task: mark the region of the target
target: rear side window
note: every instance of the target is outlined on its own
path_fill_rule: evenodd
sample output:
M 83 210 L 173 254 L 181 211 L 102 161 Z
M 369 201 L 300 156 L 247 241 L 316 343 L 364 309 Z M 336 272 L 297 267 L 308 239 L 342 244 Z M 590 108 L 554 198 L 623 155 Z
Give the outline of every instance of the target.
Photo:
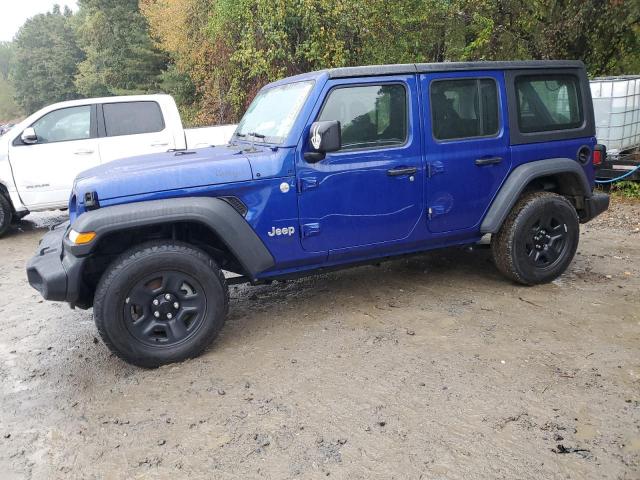
M 496 82 L 492 79 L 458 79 L 454 80 L 437 80 L 432 83 L 430 97 L 431 104 L 433 137 L 439 140 L 446 140 L 490 136 L 497 135 L 499 128 L 498 96 Z
M 163 130 L 165 125 L 160 107 L 156 102 L 145 101 L 135 102 L 109 103 L 103 105 L 103 109 L 106 133 L 108 137 L 158 132 Z
M 367 148 L 382 148 L 392 146 L 403 145 L 407 137 L 407 110 L 406 91 L 403 85 L 396 84 L 373 85 L 339 88 L 332 90 L 318 119 L 322 121 L 337 120 L 341 122 L 342 150 L 347 150 Z
M 518 124 L 520 131 L 524 133 L 541 132 L 578 128 L 583 124 L 582 101 L 580 97 L 578 78 L 572 75 L 537 75 L 517 77 L 515 84 L 517 100 L 518 118 Z

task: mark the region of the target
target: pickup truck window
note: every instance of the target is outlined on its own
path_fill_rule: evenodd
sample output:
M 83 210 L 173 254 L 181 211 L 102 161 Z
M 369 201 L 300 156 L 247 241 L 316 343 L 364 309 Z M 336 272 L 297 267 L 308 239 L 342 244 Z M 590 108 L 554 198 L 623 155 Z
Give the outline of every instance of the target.
M 236 130 L 235 137 L 253 137 L 252 141 L 257 139 L 268 143 L 281 144 L 287 137 L 297 116 L 307 97 L 313 85 L 310 81 L 290 83 L 260 91 L 241 120 Z
M 437 80 L 431 84 L 430 99 L 431 104 L 433 137 L 439 140 L 447 140 L 491 136 L 497 135 L 499 127 L 499 110 L 497 88 L 495 81 L 491 79 L 471 79 Z
M 86 139 L 91 138 L 91 106 L 87 105 L 60 109 L 50 112 L 39 119 L 32 125 L 37 135 L 39 144 Z
M 382 148 L 405 144 L 407 136 L 407 110 L 406 91 L 404 86 L 400 84 L 386 84 L 336 88 L 331 91 L 319 116 L 318 121 L 336 120 L 341 122 L 342 150 L 349 150 L 367 148 Z
M 516 79 L 516 88 L 519 130 L 524 133 L 541 132 L 556 130 L 573 129 L 581 126 L 583 122 L 582 103 L 580 96 L 580 90 L 577 77 L 570 75 L 535 75 L 531 76 L 521 76 Z
M 165 126 L 161 109 L 157 102 L 148 101 L 108 103 L 103 105 L 103 110 L 106 132 L 106 136 L 111 137 L 115 136 L 141 134 L 158 132 L 164 130 Z

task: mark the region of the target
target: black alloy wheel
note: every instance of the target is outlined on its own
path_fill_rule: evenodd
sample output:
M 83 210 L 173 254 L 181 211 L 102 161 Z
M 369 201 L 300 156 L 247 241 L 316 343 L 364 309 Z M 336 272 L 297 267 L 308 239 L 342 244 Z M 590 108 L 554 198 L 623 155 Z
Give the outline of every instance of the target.
M 132 336 L 142 343 L 153 346 L 170 346 L 178 344 L 193 335 L 202 324 L 206 314 L 207 303 L 203 288 L 199 282 L 189 274 L 179 271 L 172 270 L 159 272 L 146 277 L 135 284 L 126 297 L 123 312 L 127 326 Z

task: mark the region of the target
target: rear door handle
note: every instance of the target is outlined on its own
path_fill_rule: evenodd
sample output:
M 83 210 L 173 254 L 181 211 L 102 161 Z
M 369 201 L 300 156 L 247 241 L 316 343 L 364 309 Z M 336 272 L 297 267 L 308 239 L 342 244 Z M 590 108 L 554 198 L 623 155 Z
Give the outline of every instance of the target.
M 479 166 L 483 166 L 497 164 L 501 163 L 502 159 L 502 157 L 494 156 L 496 157 L 492 157 L 480 158 L 475 160 L 475 164 Z
M 391 169 L 387 171 L 387 175 L 390 176 L 401 176 L 412 175 L 416 173 L 418 168 L 414 167 L 401 167 L 399 168 Z
M 73 153 L 76 155 L 89 155 L 94 153 L 94 150 L 90 150 L 86 149 L 88 150 L 78 150 Z

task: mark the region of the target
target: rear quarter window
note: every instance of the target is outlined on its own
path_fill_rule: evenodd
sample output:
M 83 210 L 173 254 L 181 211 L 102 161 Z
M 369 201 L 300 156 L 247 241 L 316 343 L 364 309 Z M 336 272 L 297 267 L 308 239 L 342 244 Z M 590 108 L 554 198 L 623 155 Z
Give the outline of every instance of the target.
M 107 103 L 103 105 L 103 110 L 106 134 L 107 137 L 151 133 L 158 132 L 164 130 L 165 126 L 162 112 L 158 103 L 151 101 L 139 101 L 135 102 Z
M 584 121 L 583 103 L 581 97 L 579 81 L 575 75 L 538 75 L 520 76 L 516 78 L 515 86 L 517 105 L 518 125 L 521 132 L 525 133 L 544 132 L 560 130 L 573 129 L 580 127 Z

